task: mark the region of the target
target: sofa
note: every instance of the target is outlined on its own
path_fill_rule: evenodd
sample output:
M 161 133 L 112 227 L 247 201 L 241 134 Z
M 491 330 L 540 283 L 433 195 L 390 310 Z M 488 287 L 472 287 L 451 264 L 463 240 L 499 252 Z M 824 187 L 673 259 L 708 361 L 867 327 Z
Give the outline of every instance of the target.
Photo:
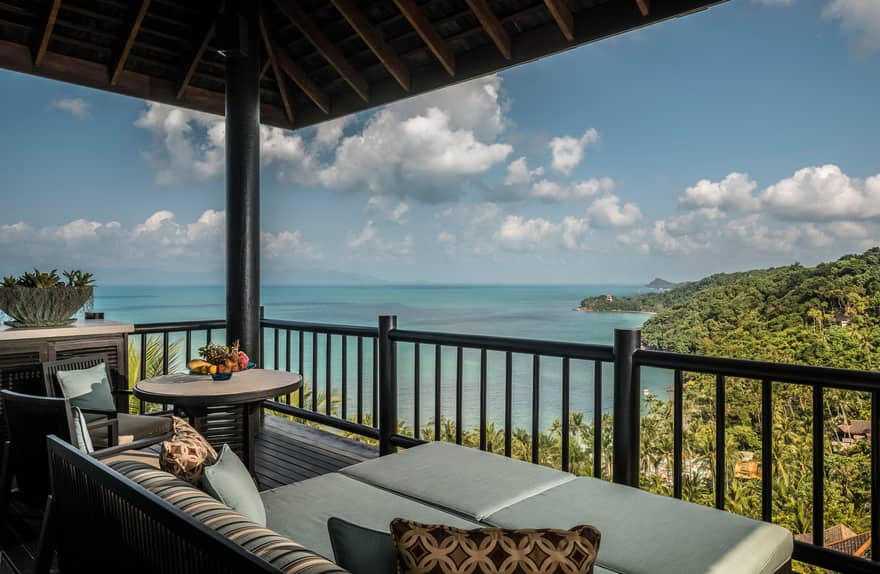
M 333 516 L 375 530 L 387 531 L 394 517 L 467 528 L 486 526 L 568 528 L 580 524 L 594 524 L 603 534 L 595 571 L 600 574 L 688 574 L 692 573 L 775 574 L 790 572 L 793 544 L 791 532 L 774 525 L 596 479 L 586 478 L 438 441 L 347 467 L 336 472 L 260 493 L 267 514 L 266 543 L 239 539 L 237 532 L 258 532 L 257 528 L 210 498 L 169 475 L 141 463 L 114 463 L 115 470 L 96 463 L 80 465 L 106 485 L 124 488 L 130 495 L 136 493 L 154 514 L 159 507 L 200 531 L 201 544 L 218 535 L 237 544 L 218 543 L 226 553 L 243 551 L 266 559 L 264 549 L 293 541 L 291 551 L 306 568 L 301 570 L 285 564 L 266 564 L 267 570 L 232 570 L 239 571 L 324 573 L 345 571 L 335 565 L 326 522 Z M 55 459 L 85 458 L 61 444 L 50 444 L 54 482 L 69 480 L 84 482 L 81 476 L 57 476 Z M 81 524 L 90 513 L 79 496 L 78 505 L 69 501 L 59 501 Z M 151 572 L 189 571 L 181 568 L 167 570 L 153 563 Z M 120 528 L 117 523 L 90 525 L 91 528 Z M 65 499 L 62 487 L 55 496 Z M 195 492 L 181 494 L 185 487 Z

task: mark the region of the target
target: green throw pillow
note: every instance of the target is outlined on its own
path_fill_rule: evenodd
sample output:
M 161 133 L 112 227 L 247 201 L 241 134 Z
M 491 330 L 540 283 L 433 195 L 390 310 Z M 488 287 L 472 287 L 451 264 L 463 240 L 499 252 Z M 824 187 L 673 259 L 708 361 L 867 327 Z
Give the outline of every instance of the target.
M 257 488 L 249 472 L 245 466 L 228 445 L 224 444 L 217 460 L 214 464 L 205 467 L 202 479 L 202 486 L 205 491 L 230 508 L 261 526 L 266 526 L 266 516 L 265 509 Z
M 397 564 L 398 556 L 396 548 L 389 533 L 369 529 L 346 521 L 336 517 L 331 517 L 328 521 L 328 530 L 336 563 L 353 574 L 363 574 L 392 573 L 397 572 Z
M 80 370 L 58 371 L 56 374 L 63 396 L 70 400 L 71 406 L 86 409 L 92 409 L 112 411 L 116 410 L 110 382 L 107 380 L 105 363 L 103 362 L 91 368 Z
M 93 444 L 87 426 L 87 420 L 79 407 L 72 407 L 74 433 L 75 433 L 76 446 L 82 451 L 87 454 L 94 452 Z

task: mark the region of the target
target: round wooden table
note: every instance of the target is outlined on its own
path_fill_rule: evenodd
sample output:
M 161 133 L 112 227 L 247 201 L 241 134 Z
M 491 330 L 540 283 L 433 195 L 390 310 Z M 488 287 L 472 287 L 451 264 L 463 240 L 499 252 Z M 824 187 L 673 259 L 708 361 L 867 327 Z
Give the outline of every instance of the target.
M 165 375 L 140 381 L 133 387 L 133 394 L 138 398 L 148 402 L 173 405 L 176 411 L 184 413 L 194 428 L 204 435 L 212 445 L 218 448 L 225 442 L 241 456 L 245 465 L 253 474 L 255 465 L 254 449 L 256 433 L 259 427 L 260 407 L 264 400 L 293 392 L 302 386 L 302 378 L 299 374 L 275 370 L 252 369 L 235 373 L 227 381 L 215 381 L 208 375 L 195 375 L 180 373 Z

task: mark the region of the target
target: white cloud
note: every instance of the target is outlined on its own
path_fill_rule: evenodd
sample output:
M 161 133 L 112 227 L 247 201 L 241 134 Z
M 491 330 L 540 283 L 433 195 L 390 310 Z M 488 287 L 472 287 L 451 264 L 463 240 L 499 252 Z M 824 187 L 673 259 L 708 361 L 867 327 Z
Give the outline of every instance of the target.
M 759 208 L 760 202 L 753 194 L 758 184 L 745 173 L 732 172 L 719 182 L 713 182 L 707 179 L 702 179 L 679 195 L 679 204 L 686 207 L 705 208 L 716 208 L 742 210 L 753 210 Z
M 568 136 L 556 137 L 551 140 L 549 144 L 552 152 L 552 164 L 553 169 L 566 175 L 570 175 L 573 169 L 582 161 L 585 146 L 599 141 L 599 134 L 594 128 L 590 128 L 579 138 Z
M 605 177 L 574 182 L 564 185 L 548 180 L 541 180 L 534 183 L 528 193 L 529 197 L 542 200 L 542 201 L 555 203 L 590 198 L 600 193 L 607 193 L 613 191 L 615 187 L 615 183 L 612 179 Z
M 542 218 L 527 219 L 517 215 L 508 215 L 493 236 L 496 243 L 505 248 L 517 251 L 534 251 L 561 248 L 572 250 L 585 248 L 584 240 L 589 235 L 589 226 L 587 220 L 571 217 L 566 217 L 559 223 L 555 223 Z
M 75 97 L 73 98 L 66 98 L 56 99 L 50 102 L 49 108 L 66 112 L 80 119 L 85 119 L 90 117 L 90 102 L 80 97 Z
M 507 176 L 505 180 L 505 185 L 512 185 L 528 183 L 532 181 L 535 177 L 540 177 L 544 172 L 544 168 L 540 166 L 531 171 L 528 167 L 526 158 L 523 156 L 518 158 L 509 164 L 507 170 Z
M 323 255 L 320 247 L 304 240 L 302 232 L 298 230 L 294 231 L 284 231 L 277 233 L 272 233 L 264 232 L 262 235 L 262 249 L 265 256 L 270 259 L 306 259 L 313 260 L 322 259 Z
M 407 216 L 410 210 L 409 205 L 404 202 L 393 203 L 383 196 L 373 196 L 368 201 L 366 208 L 367 212 L 379 216 L 388 221 L 402 225 L 407 223 Z
M 753 0 L 754 3 L 775 6 L 789 6 L 794 4 L 795 0 Z
M 826 18 L 840 21 L 841 28 L 852 37 L 851 45 L 854 50 L 861 53 L 869 53 L 880 49 L 880 0 L 830 0 L 822 13 Z
M 762 205 L 782 219 L 805 221 L 859 220 L 880 218 L 880 174 L 861 180 L 848 177 L 837 165 L 829 164 L 817 167 L 807 167 L 799 170 L 790 178 L 784 179 L 765 189 L 761 195 Z
M 587 214 L 591 223 L 599 227 L 623 227 L 633 225 L 641 219 L 642 215 L 641 211 L 637 205 L 631 202 L 627 202 L 621 205 L 620 198 L 615 195 L 609 195 L 596 199 L 587 209 Z
M 380 235 L 379 230 L 374 221 L 369 220 L 359 232 L 355 233 L 350 233 L 347 243 L 348 248 L 354 250 L 371 252 L 381 258 L 387 255 L 394 256 L 409 256 L 412 252 L 414 241 L 410 235 L 405 236 L 402 240 L 394 241 L 383 239 Z

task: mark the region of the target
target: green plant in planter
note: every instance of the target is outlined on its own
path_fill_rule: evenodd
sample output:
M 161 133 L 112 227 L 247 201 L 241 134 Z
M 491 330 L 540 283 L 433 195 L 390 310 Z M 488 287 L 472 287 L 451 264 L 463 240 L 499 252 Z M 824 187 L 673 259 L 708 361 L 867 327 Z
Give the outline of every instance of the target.
M 79 270 L 64 271 L 63 275 L 67 280 L 66 284 L 54 269 L 46 273 L 34 268 L 33 272 L 26 272 L 18 277 L 4 277 L 0 289 L 0 311 L 12 318 L 7 324 L 16 327 L 49 327 L 60 326 L 73 322 L 72 318 L 93 296 L 93 275 Z

